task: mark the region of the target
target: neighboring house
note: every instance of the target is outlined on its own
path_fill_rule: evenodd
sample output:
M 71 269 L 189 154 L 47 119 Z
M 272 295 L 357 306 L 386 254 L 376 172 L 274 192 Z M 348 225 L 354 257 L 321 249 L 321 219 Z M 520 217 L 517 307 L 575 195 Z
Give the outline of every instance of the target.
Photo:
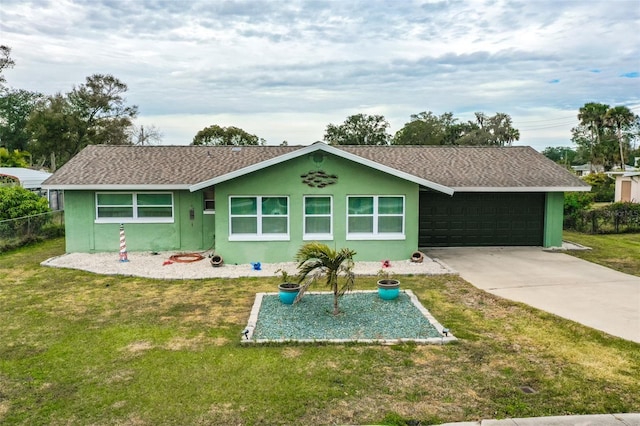
M 591 163 L 587 163 L 582 165 L 571 166 L 571 167 L 577 176 L 582 177 L 586 176 L 593 173 L 600 173 L 604 172 L 604 166 L 600 165 L 592 165 Z
M 119 247 L 119 226 L 124 223 L 127 246 L 130 251 L 196 251 L 213 247 L 226 263 L 292 261 L 300 245 L 307 241 L 322 241 L 335 248 L 348 247 L 357 251 L 356 260 L 408 259 L 418 247 L 521 245 L 553 247 L 562 244 L 563 196 L 564 191 L 587 191 L 591 188 L 568 171 L 529 147 L 360 146 L 331 146 L 319 142 L 306 146 L 88 146 L 45 182 L 45 188 L 64 190 L 66 207 L 65 219 L 67 252 L 117 251 Z
M 640 171 L 630 171 L 615 175 L 616 182 L 615 183 L 615 193 L 614 202 L 627 202 L 640 203 Z
M 0 167 L 0 184 L 10 184 L 14 183 L 39 194 L 49 200 L 49 204 L 52 209 L 56 210 L 62 207 L 61 196 L 59 201 L 59 199 L 57 191 L 50 191 L 42 188 L 42 183 L 53 174 L 50 173 L 27 168 L 11 167 Z

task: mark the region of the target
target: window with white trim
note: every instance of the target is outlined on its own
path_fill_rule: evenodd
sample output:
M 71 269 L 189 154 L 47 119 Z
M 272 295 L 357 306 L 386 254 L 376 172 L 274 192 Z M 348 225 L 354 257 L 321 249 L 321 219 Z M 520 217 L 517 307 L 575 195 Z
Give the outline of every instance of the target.
M 229 201 L 229 240 L 289 240 L 289 198 L 285 196 L 230 196 Z
M 205 214 L 211 214 L 215 213 L 215 191 L 212 187 L 211 189 L 207 189 L 203 191 L 203 210 Z
M 332 196 L 304 196 L 304 203 L 303 240 L 333 240 L 332 217 Z
M 355 240 L 362 239 L 404 239 L 405 200 L 404 196 L 347 196 L 347 239 Z
M 173 193 L 125 193 L 121 192 L 113 193 L 101 193 L 99 192 L 95 194 L 96 200 L 96 222 L 109 223 L 132 222 L 166 223 L 170 223 L 174 221 Z

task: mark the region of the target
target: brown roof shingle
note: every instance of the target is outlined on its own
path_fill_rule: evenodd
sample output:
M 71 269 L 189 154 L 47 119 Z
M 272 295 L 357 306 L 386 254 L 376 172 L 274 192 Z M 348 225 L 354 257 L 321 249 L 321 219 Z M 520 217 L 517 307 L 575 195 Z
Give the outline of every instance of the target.
M 192 185 L 260 162 L 299 149 L 295 147 L 286 147 L 246 146 L 238 150 L 228 146 L 123 146 L 89 145 L 62 167 L 45 183 L 49 185 L 170 185 Z
M 344 150 L 365 158 L 384 164 L 388 166 L 452 188 L 493 187 L 497 188 L 506 187 L 520 188 L 529 187 L 584 187 L 588 186 L 574 175 L 530 147 L 523 146 L 513 147 L 437 146 L 390 146 L 380 150 L 371 146 L 344 146 Z
M 227 146 L 121 146 L 89 145 L 44 182 L 47 187 L 121 185 L 163 185 L 187 187 L 305 148 L 301 146 L 245 146 L 238 148 Z M 475 188 L 588 187 L 585 183 L 563 168 L 529 147 L 473 147 L 439 146 L 339 146 L 333 147 L 423 179 L 453 188 Z

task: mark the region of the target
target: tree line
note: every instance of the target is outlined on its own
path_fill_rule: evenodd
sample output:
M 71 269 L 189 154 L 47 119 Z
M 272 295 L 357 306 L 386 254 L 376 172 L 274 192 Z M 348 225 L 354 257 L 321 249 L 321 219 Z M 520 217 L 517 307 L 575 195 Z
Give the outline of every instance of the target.
M 47 166 L 53 172 L 89 144 L 126 145 L 146 145 L 160 142 L 163 134 L 154 126 L 145 127 L 133 125 L 138 113 L 137 105 L 128 105 L 126 99 L 127 85 L 112 75 L 96 74 L 87 77 L 84 83 L 74 86 L 69 92 L 50 95 L 7 87 L 2 71 L 15 65 L 8 46 L 0 46 L 0 165 L 17 166 L 35 165 L 39 167 Z M 438 116 L 429 110 L 414 115 L 394 134 L 389 133 L 389 123 L 383 115 L 355 114 L 347 117 L 343 123 L 326 125 L 323 140 L 331 145 L 452 145 L 509 146 L 520 139 L 520 131 L 513 127 L 512 118 L 506 113 L 487 114 L 476 111 L 473 120 L 461 120 L 448 111 Z M 555 161 L 567 163 L 580 160 L 609 169 L 616 165 L 623 165 L 634 155 L 640 155 L 635 145 L 640 133 L 640 122 L 637 115 L 624 106 L 611 107 L 598 103 L 586 103 L 578 112 L 579 125 L 572 130 L 572 140 L 578 149 L 549 147 L 543 152 Z M 198 131 L 191 141 L 191 145 L 266 145 L 266 140 L 235 126 L 225 127 L 215 124 Z
M 19 89 L 6 87 L 2 71 L 15 65 L 10 55 L 11 49 L 6 46 L 0 46 L 0 157 L 3 165 L 23 167 L 29 164 L 34 164 L 38 167 L 46 166 L 53 171 L 65 163 L 83 148 L 90 144 L 129 145 L 141 145 L 161 140 L 161 134 L 155 126 L 146 127 L 134 125 L 133 120 L 137 117 L 138 107 L 134 105 L 128 105 L 125 96 L 128 89 L 127 85 L 112 75 L 104 74 L 96 74 L 86 77 L 85 82 L 73 87 L 69 92 L 50 95 Z
M 635 157 L 640 157 L 640 147 L 637 143 L 640 139 L 640 117 L 627 106 L 611 106 L 602 103 L 588 102 L 578 110 L 577 117 L 579 124 L 571 130 L 571 141 L 576 146 L 547 147 L 542 153 L 553 161 L 566 166 L 589 163 L 592 171 L 599 169 L 607 171 L 617 167 L 623 170 L 629 165 L 633 166 Z
M 625 106 L 610 106 L 602 103 L 590 102 L 579 109 L 578 115 L 579 125 L 572 129 L 572 140 L 578 147 L 578 152 L 593 165 L 602 165 L 606 171 L 617 165 L 623 170 L 633 155 L 640 155 L 634 144 L 640 135 L 640 118 Z
M 475 120 L 463 122 L 453 116 L 450 111 L 438 116 L 431 111 L 427 111 L 409 116 L 411 120 L 392 136 L 388 131 L 389 123 L 382 115 L 374 115 L 358 114 L 350 116 L 340 125 L 329 124 L 326 129 L 323 140 L 332 145 L 470 145 L 493 146 L 509 146 L 520 137 L 519 131 L 513 127 L 511 118 L 508 114 L 500 113 L 490 116 L 480 112 L 475 112 Z
M 393 136 L 388 132 L 389 124 L 383 115 L 356 114 L 347 117 L 343 124 L 327 124 L 323 140 L 331 145 L 465 145 L 508 146 L 519 139 L 519 131 L 513 128 L 511 118 L 508 114 L 500 113 L 490 117 L 481 112 L 475 113 L 475 121 L 461 122 L 449 112 L 438 116 L 429 111 L 412 115 L 409 122 Z M 192 141 L 192 145 L 265 145 L 265 140 L 236 127 L 224 127 L 213 125 L 199 131 Z

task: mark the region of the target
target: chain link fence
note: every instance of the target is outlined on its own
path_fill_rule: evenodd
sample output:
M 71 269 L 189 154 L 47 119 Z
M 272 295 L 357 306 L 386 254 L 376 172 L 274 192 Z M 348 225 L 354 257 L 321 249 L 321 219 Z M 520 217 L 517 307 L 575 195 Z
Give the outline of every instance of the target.
M 640 232 L 640 204 L 624 202 L 619 202 L 597 209 L 576 211 L 572 215 L 565 217 L 565 229 L 572 229 L 579 232 L 595 234 L 600 233 L 635 233 Z
M 64 210 L 60 210 L 45 213 L 0 221 L 0 252 L 2 252 L 19 247 L 28 243 L 45 239 L 58 237 L 64 235 Z

